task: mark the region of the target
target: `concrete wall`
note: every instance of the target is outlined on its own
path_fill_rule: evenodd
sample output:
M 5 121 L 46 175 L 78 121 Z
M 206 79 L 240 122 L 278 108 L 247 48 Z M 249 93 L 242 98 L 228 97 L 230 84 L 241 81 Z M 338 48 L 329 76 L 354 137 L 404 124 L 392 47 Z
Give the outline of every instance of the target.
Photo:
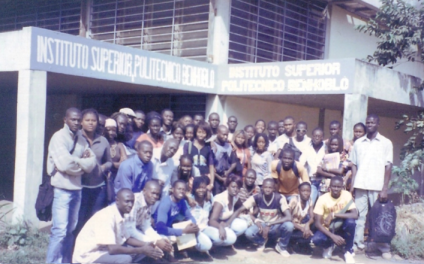
M 331 9 L 329 24 L 327 28 L 327 32 L 326 55 L 325 59 L 355 58 L 367 61 L 367 56 L 373 54 L 377 47 L 377 43 L 378 39 L 374 36 L 371 36 L 367 33 L 360 32 L 354 28 L 358 26 L 366 23 L 363 19 L 337 6 L 333 5 Z M 424 74 L 424 66 L 422 63 L 410 62 L 404 59 L 400 60 L 394 65 L 387 65 L 399 72 L 418 77 L 422 77 Z M 368 3 L 373 5 L 373 3 Z
M 30 36 L 28 29 L 30 28 L 25 28 L 22 30 L 10 32 L 0 33 L 0 71 L 13 71 L 30 68 L 30 59 L 31 43 Z
M 424 91 L 418 91 L 414 88 L 419 86 L 421 79 L 411 76 L 389 69 L 377 66 L 361 61 L 357 61 L 355 65 L 355 93 L 359 93 L 382 100 L 390 101 L 407 105 L 424 107 Z
M 224 109 L 224 113 L 221 117 L 221 123 L 226 124 L 229 116 L 234 115 L 238 118 L 238 125 L 237 129 L 243 129 L 246 125 L 250 124 L 254 125 L 255 121 L 259 119 L 263 119 L 267 122 L 273 120 L 278 122 L 279 120 L 283 119 L 287 116 L 293 116 L 296 121 L 305 121 L 308 125 L 308 135 L 310 136 L 313 129 L 318 126 L 319 113 L 319 109 L 305 106 L 286 104 L 275 102 L 238 97 L 234 96 L 228 96 L 225 100 Z M 329 110 L 325 110 L 325 120 L 324 127 L 326 135 L 329 135 L 328 124 L 333 120 L 342 120 L 342 115 L 341 111 Z

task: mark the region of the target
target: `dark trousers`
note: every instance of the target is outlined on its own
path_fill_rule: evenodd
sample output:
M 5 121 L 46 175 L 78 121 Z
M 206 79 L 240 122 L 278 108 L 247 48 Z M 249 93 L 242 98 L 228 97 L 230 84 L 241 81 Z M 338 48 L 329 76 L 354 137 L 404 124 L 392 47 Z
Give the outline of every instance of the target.
M 107 206 L 107 190 L 106 185 L 100 187 L 94 188 L 82 188 L 82 194 L 80 210 L 79 209 L 78 223 L 76 228 L 74 232 L 75 236 L 76 237 L 87 221 L 97 212 Z
M 356 224 L 354 219 L 345 219 L 341 228 L 337 231 L 334 233 L 342 237 L 345 241 L 345 251 L 353 252 L 352 247 L 353 249 L 353 244 L 355 233 Z M 328 248 L 334 244 L 334 243 L 331 238 L 325 235 L 325 234 L 318 230 L 318 232 L 317 230 L 312 238 L 312 242 L 317 246 L 324 248 Z
M 295 244 L 309 245 L 310 242 L 312 237 L 307 238 L 303 238 L 303 232 L 297 229 L 294 229 L 290 239 L 290 243 L 294 245 Z M 307 223 L 310 219 L 310 218 L 309 214 L 302 219 L 301 224 L 303 224 Z M 312 232 L 313 230 L 314 232 L 315 227 L 313 224 L 311 227 Z

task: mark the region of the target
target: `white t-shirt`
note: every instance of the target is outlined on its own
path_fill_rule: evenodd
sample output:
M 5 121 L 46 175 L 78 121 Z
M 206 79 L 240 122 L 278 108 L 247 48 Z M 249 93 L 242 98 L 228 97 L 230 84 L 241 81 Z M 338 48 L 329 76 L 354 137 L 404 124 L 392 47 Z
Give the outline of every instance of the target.
M 234 212 L 234 206 L 237 201 L 238 201 L 238 197 L 233 197 L 233 205 L 230 211 L 229 206 L 229 201 L 228 196 L 228 192 L 227 190 L 219 194 L 214 197 L 214 204 L 217 203 L 221 204 L 223 208 L 220 215 L 219 219 L 221 220 L 225 220 L 229 219 Z

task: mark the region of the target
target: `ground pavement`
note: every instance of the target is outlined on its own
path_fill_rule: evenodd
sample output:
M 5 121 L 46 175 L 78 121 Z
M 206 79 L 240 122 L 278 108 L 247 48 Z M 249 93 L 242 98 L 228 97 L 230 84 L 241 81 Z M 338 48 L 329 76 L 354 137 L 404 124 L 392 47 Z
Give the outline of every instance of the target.
M 213 259 L 207 259 L 202 255 L 194 251 L 189 251 L 188 254 L 190 258 L 188 259 L 183 259 L 177 253 L 176 256 L 180 263 L 203 263 L 226 264 L 279 264 L 283 263 L 292 264 L 307 264 L 311 263 L 316 264 L 340 264 L 345 263 L 341 249 L 336 248 L 331 259 L 322 259 L 322 250 L 319 248 L 315 248 L 312 255 L 293 254 L 288 258 L 284 258 L 276 252 L 273 245 L 269 245 L 264 251 L 260 251 L 242 238 L 240 242 L 239 240 L 233 247 L 216 247 L 211 253 Z M 355 256 L 356 264 L 401 264 L 412 263 L 416 264 L 420 263 L 424 263 L 423 261 L 408 260 L 404 260 L 392 258 L 392 260 L 386 260 L 375 254 L 371 256 L 367 256 L 363 254 Z M 144 259 L 143 264 L 152 263 L 153 261 L 148 259 Z M 157 261 L 160 263 L 168 263 L 165 261 Z

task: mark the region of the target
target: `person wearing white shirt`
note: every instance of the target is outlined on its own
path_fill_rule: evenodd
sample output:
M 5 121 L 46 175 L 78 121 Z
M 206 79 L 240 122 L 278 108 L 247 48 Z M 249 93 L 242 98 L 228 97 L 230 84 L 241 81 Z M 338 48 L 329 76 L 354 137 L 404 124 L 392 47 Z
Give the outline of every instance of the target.
M 381 202 L 387 202 L 388 191 L 391 174 L 391 169 L 393 161 L 393 145 L 390 140 L 378 133 L 379 123 L 379 116 L 372 114 L 366 117 L 367 135 L 356 140 L 351 154 L 352 170 L 352 182 L 351 193 L 354 193 L 355 203 L 359 212 L 359 217 L 356 223 L 355 237 L 354 242 L 358 250 L 363 250 L 365 246 L 364 243 L 364 232 L 365 222 L 368 211 L 368 202 L 371 208 L 378 198 Z M 392 256 L 390 252 L 390 245 L 387 243 L 377 243 L 378 249 L 383 253 L 382 257 L 389 260 Z
M 315 128 L 312 133 L 312 139 L 309 143 L 308 146 L 302 154 L 299 162 L 304 165 L 307 170 L 311 184 L 311 198 L 314 205 L 319 195 L 319 186 L 322 179 L 318 177 L 316 173 L 318 166 L 321 162 L 326 153 L 326 146 L 323 142 L 324 133 L 321 128 Z
M 158 201 L 161 194 L 161 189 L 160 185 L 157 180 L 149 180 L 145 185 L 143 190 L 139 193 L 135 194 L 135 200 L 134 205 L 129 215 L 134 219 L 133 224 L 127 227 L 127 231 L 129 232 L 130 236 L 141 241 L 146 242 L 152 242 L 164 252 L 171 252 L 173 249 L 171 241 L 159 235 L 153 228 L 151 222 L 152 206 Z
M 153 153 L 152 161 L 153 165 L 153 173 L 152 178 L 158 180 L 162 187 L 162 195 L 169 195 L 169 190 L 171 186 L 171 177 L 173 172 L 177 166 L 175 164 L 172 158 L 178 150 L 179 144 L 178 140 L 171 138 L 165 142 L 160 151 Z
M 154 259 L 158 259 L 162 257 L 163 253 L 161 249 L 157 247 L 152 243 L 143 242 L 132 237 L 127 230 L 127 226 L 131 225 L 132 219 L 129 214 L 133 208 L 134 200 L 134 195 L 131 190 L 124 188 L 118 191 L 116 198 L 116 202 L 93 215 L 84 226 L 77 237 L 72 261 L 75 263 L 130 263 L 140 261 L 144 256 L 148 256 Z
M 290 139 L 291 138 L 295 137 L 296 133 L 295 132 L 295 120 L 293 117 L 289 116 L 284 119 L 284 125 L 285 133 L 279 136 L 276 140 L 278 143 L 279 150 L 280 149 L 282 149 L 286 143 L 289 143 Z

